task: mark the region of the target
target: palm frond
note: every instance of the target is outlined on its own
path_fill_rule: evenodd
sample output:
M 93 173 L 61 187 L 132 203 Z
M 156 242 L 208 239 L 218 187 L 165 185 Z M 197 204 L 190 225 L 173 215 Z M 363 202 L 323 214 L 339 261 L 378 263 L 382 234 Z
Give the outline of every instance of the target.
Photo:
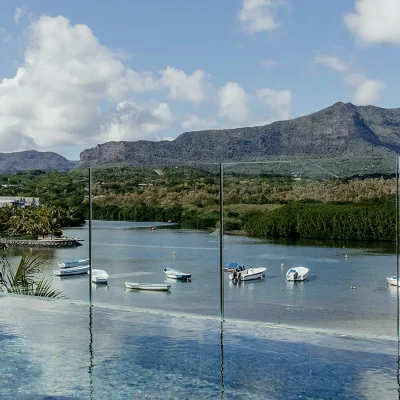
M 23 286 L 21 287 L 29 286 L 35 283 L 34 278 L 36 274 L 40 272 L 40 266 L 44 263 L 40 256 L 34 255 L 30 252 L 31 253 L 24 252 L 21 257 L 18 267 L 15 273 L 11 273 L 9 277 L 12 277 L 12 282 L 10 282 L 11 286 Z
M 37 296 L 49 298 L 57 298 L 64 297 L 61 290 L 56 289 L 52 289 L 50 281 L 46 280 L 43 277 L 43 279 L 36 283 L 35 287 L 33 289 L 32 294 L 33 296 Z
M 0 291 L 5 291 L 9 293 L 24 295 L 41 296 L 39 297 L 55 298 L 64 297 L 61 291 L 50 287 L 52 282 L 43 278 L 37 282 L 36 276 L 40 271 L 40 267 L 42 266 L 44 261 L 40 255 L 33 255 L 32 251 L 30 252 L 24 252 L 20 260 L 17 270 L 14 272 L 8 263 L 7 257 L 4 255 L 1 261 L 0 274 Z

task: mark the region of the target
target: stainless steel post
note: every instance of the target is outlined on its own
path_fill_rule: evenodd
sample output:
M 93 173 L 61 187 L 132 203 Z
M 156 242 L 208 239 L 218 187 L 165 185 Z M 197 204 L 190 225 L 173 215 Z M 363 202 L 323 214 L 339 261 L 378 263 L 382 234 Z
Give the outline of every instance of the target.
M 224 229 L 223 220 L 223 163 L 220 163 L 220 208 L 219 206 L 220 215 L 219 219 L 220 225 L 219 229 L 220 235 L 220 293 L 220 318 L 222 322 L 224 319 L 224 282 L 223 261 L 224 259 L 223 254 L 223 250 L 224 245 L 223 240 Z
M 92 174 L 91 167 L 89 167 L 89 267 L 90 265 L 89 272 L 89 302 L 91 306 L 92 304 Z

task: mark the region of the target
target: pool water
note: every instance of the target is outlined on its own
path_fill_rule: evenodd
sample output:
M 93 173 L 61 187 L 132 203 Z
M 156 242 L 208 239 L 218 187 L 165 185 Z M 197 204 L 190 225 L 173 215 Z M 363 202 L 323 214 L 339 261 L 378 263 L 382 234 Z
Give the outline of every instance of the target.
M 397 379 L 397 341 L 329 334 L 321 331 L 291 328 L 254 322 L 228 321 L 221 324 L 217 319 L 189 315 L 183 316 L 169 315 L 165 312 L 137 311 L 114 307 L 90 306 L 78 302 L 48 301 L 23 297 L 0 295 L 0 399 L 226 399 L 399 399 Z

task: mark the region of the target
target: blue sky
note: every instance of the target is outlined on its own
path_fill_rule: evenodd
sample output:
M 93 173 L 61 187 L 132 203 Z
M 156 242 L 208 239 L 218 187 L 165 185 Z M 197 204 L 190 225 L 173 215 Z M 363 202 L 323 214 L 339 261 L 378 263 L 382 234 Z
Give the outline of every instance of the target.
M 184 0 L 161 0 L 100 2 L 91 0 L 79 1 L 28 0 L 23 3 L 10 0 L 0 4 L 0 153 L 32 149 L 57 152 L 71 159 L 78 159 L 81 150 L 112 140 L 170 140 L 189 130 L 214 129 L 261 125 L 277 120 L 293 118 L 319 110 L 339 101 L 393 108 L 398 107 L 400 50 L 400 2 L 396 0 L 219 0 L 188 1 Z

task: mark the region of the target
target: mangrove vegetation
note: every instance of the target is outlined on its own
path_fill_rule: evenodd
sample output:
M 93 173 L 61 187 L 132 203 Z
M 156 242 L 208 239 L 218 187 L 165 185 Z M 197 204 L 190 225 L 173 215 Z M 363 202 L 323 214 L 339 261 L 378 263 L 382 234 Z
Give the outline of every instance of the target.
M 236 171 L 229 171 L 224 177 L 224 229 L 260 237 L 272 237 L 277 236 L 328 239 L 379 240 L 395 240 L 395 202 L 396 182 L 393 176 L 361 176 L 341 179 L 337 178 L 309 179 L 296 173 L 286 176 L 263 174 L 241 174 Z M 157 168 L 122 168 L 92 169 L 93 219 L 176 222 L 188 227 L 216 229 L 219 222 L 219 205 L 220 179 L 216 172 L 180 167 Z M 45 207 L 34 223 L 31 216 L 14 211 L 15 215 L 0 219 L 0 223 L 6 224 L 9 233 L 42 235 L 46 232 L 55 236 L 63 226 L 79 224 L 88 218 L 88 171 L 73 170 L 68 172 L 27 171 L 14 174 L 0 174 L 0 196 L 35 196 Z

